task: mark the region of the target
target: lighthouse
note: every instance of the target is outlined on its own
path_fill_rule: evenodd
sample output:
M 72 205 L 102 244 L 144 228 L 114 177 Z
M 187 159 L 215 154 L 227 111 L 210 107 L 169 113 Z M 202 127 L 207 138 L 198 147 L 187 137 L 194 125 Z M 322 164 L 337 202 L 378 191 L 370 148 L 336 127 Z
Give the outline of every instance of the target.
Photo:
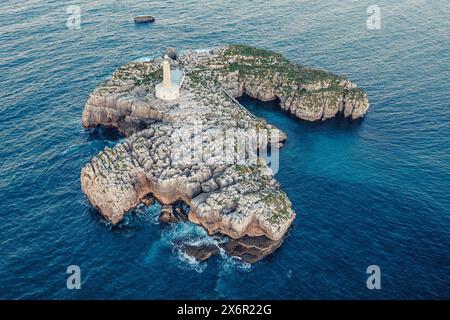
M 162 62 L 163 74 L 163 81 L 156 86 L 156 98 L 167 101 L 176 100 L 179 96 L 180 87 L 177 83 L 172 82 L 171 77 L 170 62 L 166 59 Z

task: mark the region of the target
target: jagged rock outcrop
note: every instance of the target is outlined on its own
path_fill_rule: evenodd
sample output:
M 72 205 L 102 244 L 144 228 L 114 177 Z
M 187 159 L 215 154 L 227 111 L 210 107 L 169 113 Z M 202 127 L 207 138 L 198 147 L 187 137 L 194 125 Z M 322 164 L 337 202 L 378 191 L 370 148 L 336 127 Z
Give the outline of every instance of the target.
M 254 117 L 233 98 L 245 93 L 262 100 L 280 99 L 280 106 L 300 118 L 308 120 L 328 119 L 339 113 L 355 119 L 364 115 L 369 105 L 366 94 L 348 80 L 331 74 L 290 63 L 279 54 L 243 46 L 227 46 L 204 52 L 194 51 L 180 54 L 170 63 L 185 73 L 186 79 L 180 91 L 180 98 L 172 102 L 157 100 L 154 95 L 155 85 L 162 80 L 161 58 L 146 62 L 131 62 L 114 73 L 112 78 L 96 89 L 90 96 L 83 111 L 82 122 L 84 127 L 114 126 L 127 136 L 127 140 L 101 152 L 81 170 L 81 186 L 92 205 L 114 224 L 122 220 L 125 213 L 151 195 L 166 206 L 182 199 L 189 207 L 189 220 L 204 227 L 210 234 L 219 233 L 234 239 L 225 247 L 227 251 L 248 261 L 253 262 L 275 250 L 282 242 L 285 234 L 295 218 L 290 202 L 273 177 L 274 173 L 270 164 L 257 156 L 270 145 L 274 151 L 286 138 L 285 134 L 262 119 Z M 174 215 L 166 209 L 164 220 L 175 222 Z
M 222 246 L 229 255 L 240 257 L 240 258 L 249 263 L 255 263 L 259 261 L 269 255 L 273 252 L 280 247 L 284 240 L 284 237 L 276 241 L 273 241 L 264 236 L 253 237 L 245 236 L 239 239 L 231 239 L 226 243 L 222 245 Z
M 243 165 L 235 164 L 235 158 L 226 163 L 221 152 L 214 153 L 214 141 L 218 141 L 223 131 L 211 126 L 204 126 L 198 146 L 192 141 L 183 138 L 194 133 L 195 127 L 187 127 L 182 124 L 158 123 L 133 135 L 127 141 L 118 144 L 113 148 L 107 148 L 83 168 L 81 176 L 82 187 L 92 204 L 99 208 L 101 213 L 113 223 L 119 222 L 127 211 L 135 206 L 150 193 L 164 204 L 171 204 L 181 199 L 190 206 L 189 219 L 195 223 L 202 225 L 211 233 L 219 232 L 234 238 L 239 238 L 245 235 L 254 236 L 266 235 L 269 239 L 278 240 L 283 236 L 295 216 L 287 196 L 278 188 L 270 169 L 262 159 L 256 159 L 255 165 Z M 178 157 L 179 153 L 203 147 L 203 160 L 192 162 Z M 238 135 L 235 139 L 244 141 L 247 137 Z
M 281 108 L 287 110 L 297 117 L 309 121 L 330 119 L 338 114 L 354 119 L 363 118 L 369 107 L 367 94 L 348 79 L 323 71 L 299 65 L 286 60 L 282 55 L 268 51 L 245 46 L 226 46 L 206 52 L 191 51 L 177 56 L 177 60 L 172 60 L 172 65 L 180 68 L 188 75 L 183 94 L 187 94 L 201 104 L 214 104 L 214 95 L 222 89 L 237 98 L 245 93 L 252 97 L 265 101 L 279 99 Z M 111 79 L 99 87 L 91 94 L 83 112 L 82 121 L 84 127 L 103 125 L 114 126 L 128 136 L 147 127 L 157 121 L 175 122 L 182 117 L 179 104 L 167 104 L 153 98 L 154 88 L 162 79 L 161 58 L 148 62 L 132 62 L 124 66 L 114 73 Z M 207 106 L 190 111 L 185 116 L 192 120 L 197 118 Z M 239 107 L 233 114 L 238 116 Z M 230 125 L 239 124 L 231 121 Z M 216 87 L 211 92 L 211 86 Z M 200 117 L 204 120 L 209 117 Z M 189 98 L 185 97 L 182 102 Z
M 176 49 L 172 47 L 168 47 L 165 51 L 165 52 L 163 56 L 163 57 L 166 56 L 173 60 L 176 60 L 177 58 L 177 54 L 178 56 Z

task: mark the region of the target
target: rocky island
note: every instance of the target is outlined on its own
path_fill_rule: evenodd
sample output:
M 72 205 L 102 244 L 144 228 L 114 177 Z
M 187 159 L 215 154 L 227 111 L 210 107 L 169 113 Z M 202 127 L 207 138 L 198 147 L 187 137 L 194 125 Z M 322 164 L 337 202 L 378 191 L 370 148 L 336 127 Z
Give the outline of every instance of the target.
M 241 45 L 231 45 L 204 51 L 190 51 L 149 61 L 131 62 L 117 70 L 110 79 L 94 90 L 83 109 L 82 121 L 83 127 L 110 126 L 116 128 L 128 138 L 113 148 L 106 148 L 91 160 L 81 171 L 81 185 L 91 204 L 114 225 L 120 222 L 128 211 L 142 202 L 149 203 L 155 198 L 164 205 L 160 220 L 175 222 L 187 219 L 205 228 L 209 234 L 220 234 L 230 239 L 220 248 L 184 247 L 186 253 L 203 260 L 223 249 L 229 254 L 253 263 L 268 255 L 280 246 L 296 215 L 287 196 L 274 178 L 277 167 L 262 154 L 273 155 L 287 138 L 283 132 L 247 111 L 235 98 L 245 94 L 263 101 L 278 99 L 280 107 L 301 119 L 312 121 L 329 119 L 338 115 L 353 119 L 361 118 L 367 111 L 369 106 L 367 94 L 348 79 L 323 71 L 292 63 L 278 53 Z M 182 74 L 174 100 L 166 100 L 156 97 L 155 88 L 164 84 L 170 87 L 170 79 L 163 79 L 163 62 Z M 181 201 L 188 209 L 182 211 L 178 205 Z

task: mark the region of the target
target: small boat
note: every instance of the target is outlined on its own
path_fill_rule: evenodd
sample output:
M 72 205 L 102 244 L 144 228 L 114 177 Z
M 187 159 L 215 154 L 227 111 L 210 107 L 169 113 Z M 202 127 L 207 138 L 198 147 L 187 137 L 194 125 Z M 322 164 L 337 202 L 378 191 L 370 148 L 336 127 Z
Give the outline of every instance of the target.
M 138 16 L 134 18 L 134 23 L 151 23 L 155 21 L 155 18 L 152 16 Z

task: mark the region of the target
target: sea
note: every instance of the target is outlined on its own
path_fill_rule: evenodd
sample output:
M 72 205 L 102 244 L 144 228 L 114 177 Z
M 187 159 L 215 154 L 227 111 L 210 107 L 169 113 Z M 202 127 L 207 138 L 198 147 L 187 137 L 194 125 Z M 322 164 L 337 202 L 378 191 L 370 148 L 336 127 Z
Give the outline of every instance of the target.
M 0 173 L 0 299 L 450 299 L 450 58 L 450 2 L 446 0 L 330 0 L 326 1 L 280 0 L 93 1 L 9 0 L 2 4 L 0 12 Z M 205 262 L 197 262 L 180 252 L 180 244 L 218 244 L 224 239 L 208 236 L 203 229 L 192 224 L 164 225 L 158 222 L 160 206 L 139 207 L 129 213 L 120 225 L 113 227 L 92 208 L 80 187 L 80 170 L 90 159 L 106 146 L 113 146 L 125 138 L 111 128 L 84 130 L 81 124 L 81 113 L 90 93 L 119 67 L 129 61 L 158 56 L 170 45 L 178 50 L 205 49 L 226 44 L 246 44 L 276 51 L 295 62 L 347 76 L 368 93 L 371 108 L 364 119 L 356 121 L 341 118 L 311 123 L 297 119 L 280 109 L 276 101 L 263 103 L 245 96 L 239 100 L 252 112 L 285 131 L 289 138 L 280 152 L 280 168 L 276 177 L 291 200 L 297 216 L 281 248 L 261 262 L 251 265 L 222 253 Z M 379 266 L 380 288 L 368 289 L 369 267 Z M 71 265 L 80 269 L 80 289 L 67 286 Z M 135 25 L 132 18 L 147 13 L 157 18 L 154 24 Z

